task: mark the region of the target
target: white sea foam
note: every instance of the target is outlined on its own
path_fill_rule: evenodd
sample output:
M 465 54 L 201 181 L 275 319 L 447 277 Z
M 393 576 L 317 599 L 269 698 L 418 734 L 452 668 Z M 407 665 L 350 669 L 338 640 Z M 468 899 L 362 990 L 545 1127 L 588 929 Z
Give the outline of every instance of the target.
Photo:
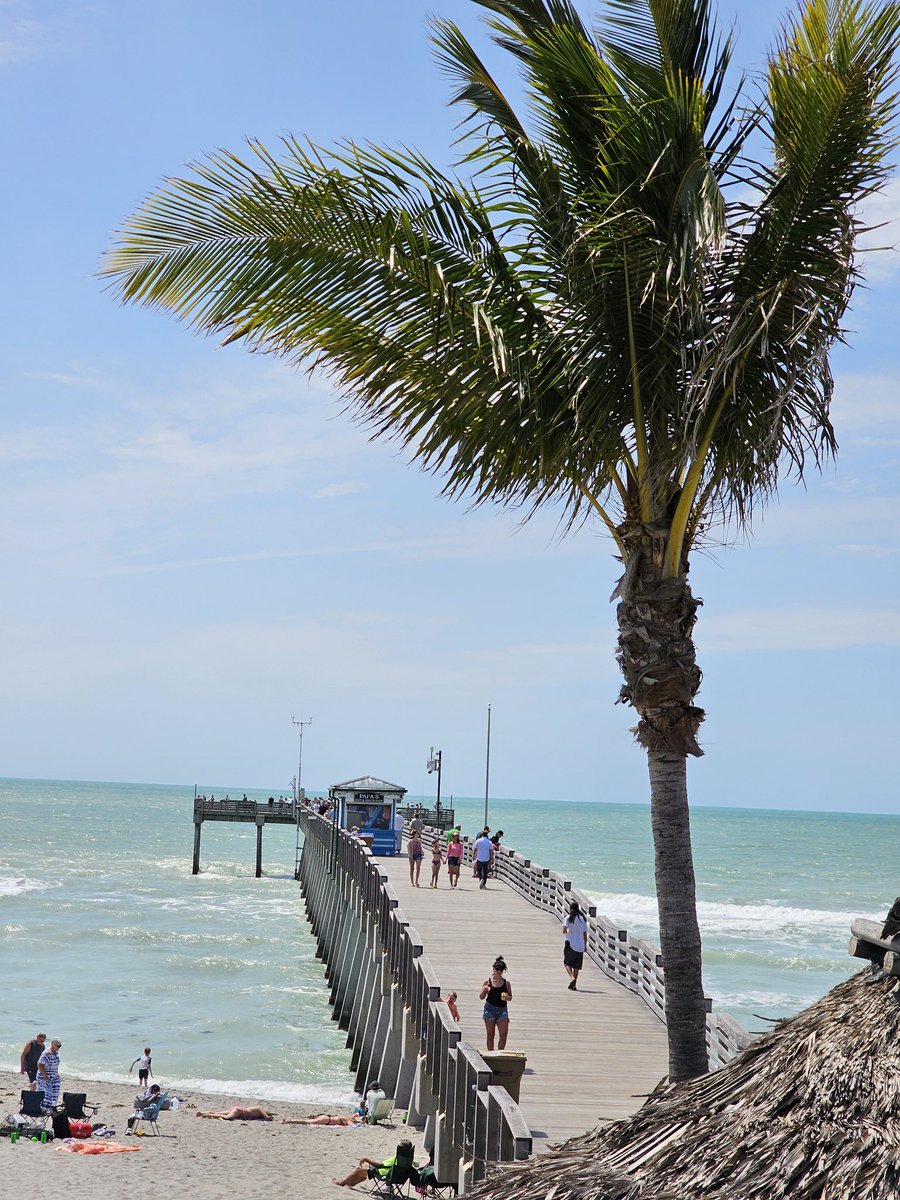
M 797 993 L 757 990 L 718 993 L 715 998 L 715 1007 L 717 1011 L 736 1009 L 749 1010 L 760 1008 L 774 1009 L 792 1013 L 815 1002 L 819 998 L 818 994 L 802 995 Z
M 0 895 L 12 897 L 25 894 L 32 891 L 42 891 L 47 890 L 58 885 L 45 881 L 36 880 L 23 876 L 0 876 Z
M 212 1096 L 224 1096 L 287 1103 L 329 1106 L 340 1105 L 352 1105 L 358 1101 L 352 1089 L 324 1085 L 255 1080 L 224 1080 L 166 1075 L 166 1089 L 173 1094 L 183 1091 L 198 1092 Z M 77 1077 L 87 1082 L 101 1082 L 136 1087 L 136 1077 L 125 1073 L 88 1071 L 77 1069 Z M 18 1073 L 19 1063 L 0 1062 L 0 1070 L 10 1073 Z
M 305 1084 L 273 1081 L 251 1080 L 226 1080 L 191 1078 L 166 1078 L 170 1091 L 179 1089 L 199 1091 L 207 1094 L 233 1096 L 288 1103 L 333 1105 L 338 1104 L 352 1105 L 356 1096 L 350 1088 L 341 1089 L 318 1084 Z
M 705 901 L 699 900 L 696 905 L 702 935 L 754 937 L 765 939 L 776 939 L 834 932 L 849 935 L 850 923 L 864 914 L 875 920 L 882 920 L 880 915 L 855 912 L 812 909 L 787 905 L 774 901 L 750 904 Z M 627 929 L 631 924 L 642 931 L 656 928 L 658 923 L 656 899 L 648 895 L 600 893 L 591 897 L 599 912 Z

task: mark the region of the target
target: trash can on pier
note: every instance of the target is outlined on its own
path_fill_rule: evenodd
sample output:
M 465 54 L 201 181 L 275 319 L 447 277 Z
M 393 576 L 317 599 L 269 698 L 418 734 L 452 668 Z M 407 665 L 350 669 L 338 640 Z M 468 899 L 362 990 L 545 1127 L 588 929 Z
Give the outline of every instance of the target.
M 504 1087 L 514 1101 L 518 1104 L 520 1096 L 520 1083 L 525 1070 L 527 1058 L 523 1052 L 505 1051 L 482 1051 L 481 1056 L 492 1072 L 492 1078 L 491 1083 L 495 1086 Z

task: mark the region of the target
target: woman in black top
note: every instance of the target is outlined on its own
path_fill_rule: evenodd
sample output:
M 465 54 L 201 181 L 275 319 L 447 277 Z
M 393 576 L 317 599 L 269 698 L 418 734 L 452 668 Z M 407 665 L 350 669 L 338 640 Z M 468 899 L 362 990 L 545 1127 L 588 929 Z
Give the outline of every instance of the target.
M 508 966 L 501 956 L 494 963 L 490 977 L 483 982 L 479 997 L 484 1001 L 483 1019 L 486 1026 L 487 1051 L 494 1051 L 495 1032 L 499 1039 L 498 1049 L 502 1051 L 506 1046 L 509 1023 L 509 1016 L 507 1003 L 512 997 L 512 988 L 504 974 Z

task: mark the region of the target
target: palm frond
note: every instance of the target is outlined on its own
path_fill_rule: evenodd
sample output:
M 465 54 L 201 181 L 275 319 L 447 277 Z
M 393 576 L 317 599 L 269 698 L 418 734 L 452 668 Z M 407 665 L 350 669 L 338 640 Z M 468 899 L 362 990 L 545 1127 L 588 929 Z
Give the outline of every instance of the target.
M 324 362 L 336 378 L 355 413 L 377 433 L 399 439 L 427 469 L 443 472 L 447 490 L 531 505 L 551 495 L 574 495 L 576 477 L 609 482 L 608 466 L 581 467 L 571 437 L 572 407 L 584 385 L 566 342 L 549 318 L 543 295 L 527 286 L 529 247 L 502 245 L 493 226 L 496 205 L 440 174 L 413 153 L 354 148 L 326 157 L 289 141 L 287 158 L 279 162 L 258 145 L 251 164 L 225 154 L 195 168 L 195 176 L 170 182 L 128 225 L 103 269 L 127 300 L 166 307 L 196 326 L 258 349 Z M 607 459 L 617 460 L 628 399 L 623 398 L 619 423 L 606 426 Z M 590 383 L 600 387 L 602 370 Z M 539 262 L 530 267 L 540 279 Z
M 610 525 L 669 528 L 667 570 L 683 571 L 691 541 L 713 520 L 731 516 L 741 523 L 774 489 L 785 466 L 799 474 L 834 451 L 828 358 L 858 277 L 853 253 L 860 226 L 857 204 L 887 179 L 893 139 L 899 0 L 807 0 L 772 54 L 767 89 L 755 105 L 725 95 L 732 45 L 716 31 L 710 0 L 608 0 L 605 22 L 590 29 L 569 0 L 477 0 L 497 46 L 513 56 L 523 75 L 527 104 L 519 114 L 473 46 L 451 21 L 433 22 L 438 61 L 453 83 L 452 102 L 466 108 L 461 134 L 463 179 L 439 170 L 413 150 L 345 145 L 329 152 L 289 138 L 277 157 L 255 143 L 248 161 L 223 152 L 166 185 L 127 222 L 103 269 L 124 299 L 168 308 L 201 330 L 330 370 L 354 415 L 377 435 L 396 439 L 452 493 L 533 508 L 551 497 L 563 502 L 568 522 L 595 508 Z M 754 129 L 768 139 L 771 161 L 756 164 L 743 156 Z M 727 202 L 728 189 L 737 182 L 752 190 Z

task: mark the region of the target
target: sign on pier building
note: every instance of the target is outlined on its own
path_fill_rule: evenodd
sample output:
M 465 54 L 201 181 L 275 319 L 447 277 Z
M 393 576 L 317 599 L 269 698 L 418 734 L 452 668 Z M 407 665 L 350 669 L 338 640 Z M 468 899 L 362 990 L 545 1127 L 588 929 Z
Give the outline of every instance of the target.
M 370 845 L 373 852 L 378 855 L 392 855 L 398 852 L 400 838 L 397 825 L 402 829 L 402 820 L 398 820 L 398 810 L 408 789 L 368 775 L 330 786 L 328 794 L 336 806 L 340 826 L 348 831 L 358 826 L 359 833 Z

